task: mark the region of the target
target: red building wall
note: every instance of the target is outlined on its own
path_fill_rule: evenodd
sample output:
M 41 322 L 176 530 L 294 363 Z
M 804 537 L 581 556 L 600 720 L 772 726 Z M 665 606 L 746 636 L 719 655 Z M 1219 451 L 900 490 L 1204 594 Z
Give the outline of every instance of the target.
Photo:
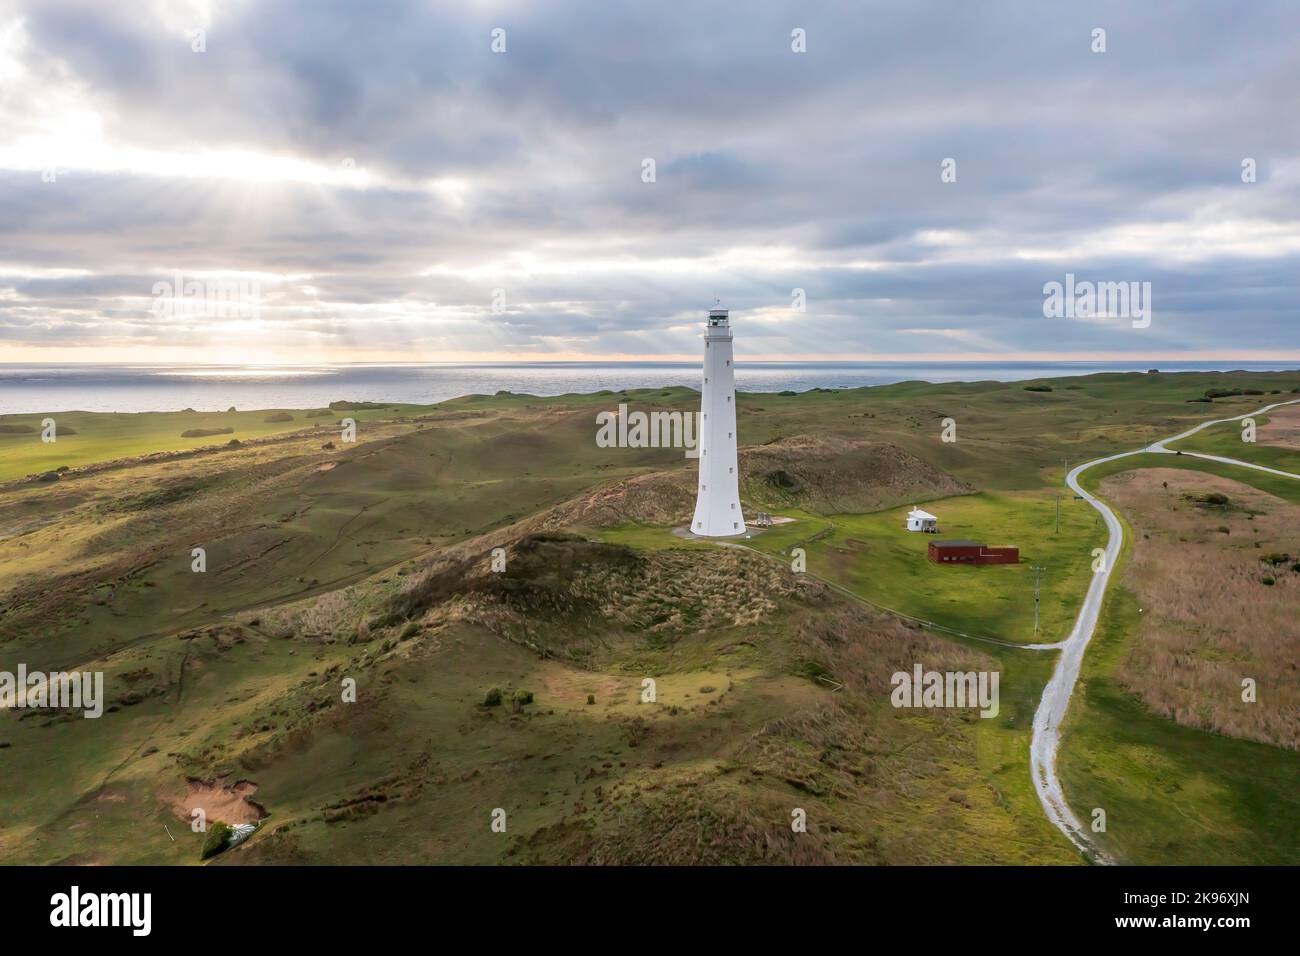
M 981 544 L 969 545 L 946 545 L 932 541 L 928 547 L 928 557 L 936 563 L 961 563 L 982 565 L 1001 564 L 1019 564 L 1019 555 L 1018 548 L 1013 546 L 1003 546 L 989 547 Z
M 940 563 L 962 562 L 967 563 L 978 563 L 981 550 L 980 545 L 966 546 L 943 545 L 936 542 L 931 542 L 928 547 L 928 554 L 931 560 Z
M 984 564 L 1014 564 L 1019 563 L 1018 547 L 1004 546 L 984 548 L 979 563 Z

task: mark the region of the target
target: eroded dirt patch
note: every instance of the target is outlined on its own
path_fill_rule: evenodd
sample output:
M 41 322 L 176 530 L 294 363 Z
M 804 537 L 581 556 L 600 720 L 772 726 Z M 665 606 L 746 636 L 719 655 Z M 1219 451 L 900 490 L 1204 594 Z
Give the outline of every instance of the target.
M 257 785 L 251 781 L 239 780 L 230 785 L 226 784 L 226 777 L 208 781 L 189 778 L 184 792 L 172 802 L 172 808 L 178 818 L 187 822 L 191 821 L 193 809 L 202 809 L 209 823 L 218 821 L 231 825 L 257 822 L 268 815 L 265 809 L 250 798 L 257 791 Z

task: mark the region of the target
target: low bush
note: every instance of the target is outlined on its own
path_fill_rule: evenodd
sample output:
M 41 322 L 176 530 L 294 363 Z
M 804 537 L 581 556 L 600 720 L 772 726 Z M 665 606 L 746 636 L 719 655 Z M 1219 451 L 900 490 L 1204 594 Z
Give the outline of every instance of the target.
M 216 822 L 209 827 L 203 846 L 201 854 L 201 860 L 205 860 L 217 855 L 227 849 L 232 828 L 221 822 Z

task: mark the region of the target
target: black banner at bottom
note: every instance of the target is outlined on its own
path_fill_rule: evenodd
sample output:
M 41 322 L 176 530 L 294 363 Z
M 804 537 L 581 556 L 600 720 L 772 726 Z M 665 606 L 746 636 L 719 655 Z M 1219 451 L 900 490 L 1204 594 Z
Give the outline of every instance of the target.
M 126 945 L 207 941 L 237 945 L 251 939 L 334 944 L 352 941 L 396 945 L 432 928 L 464 934 L 486 933 L 485 946 L 516 933 L 534 942 L 566 939 L 577 945 L 669 943 L 678 928 L 698 933 L 711 926 L 728 943 L 750 938 L 775 943 L 774 934 L 793 931 L 808 940 L 864 941 L 914 933 L 918 943 L 1051 939 L 1064 943 L 1103 937 L 1202 943 L 1215 949 L 1277 938 L 1294 927 L 1294 868 L 810 868 L 806 869 L 578 868 L 296 868 L 210 866 L 187 868 L 0 868 L 0 912 L 9 944 L 36 937 L 95 938 Z

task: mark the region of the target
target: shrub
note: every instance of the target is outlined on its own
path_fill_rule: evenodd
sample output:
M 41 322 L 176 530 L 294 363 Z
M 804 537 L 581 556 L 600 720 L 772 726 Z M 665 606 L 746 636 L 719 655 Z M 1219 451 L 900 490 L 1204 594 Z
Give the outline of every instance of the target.
M 277 412 L 264 418 L 264 422 L 271 423 L 279 423 L 293 421 L 293 416 L 287 412 Z
M 527 705 L 534 703 L 534 696 L 532 692 L 521 689 L 517 689 L 512 697 L 517 705 Z
M 181 433 L 181 437 L 189 438 L 198 437 L 207 437 L 216 435 L 229 434 L 233 433 L 233 427 L 224 427 L 220 428 L 201 428 L 187 429 Z
M 587 694 L 587 705 L 595 705 L 595 698 L 594 694 Z
M 1052 392 L 1054 387 L 1044 384 L 1034 384 L 1032 385 L 1023 386 L 1025 391 L 1034 392 Z
M 502 702 L 502 694 L 499 688 L 493 686 L 486 694 L 482 706 L 487 707 L 494 707 L 499 706 Z
M 1266 576 L 1262 579 L 1262 583 L 1267 586 L 1274 586 L 1276 582 L 1274 577 L 1270 576 Z
M 205 860 L 217 855 L 227 849 L 232 828 L 221 822 L 216 822 L 209 827 L 201 853 L 201 860 Z

